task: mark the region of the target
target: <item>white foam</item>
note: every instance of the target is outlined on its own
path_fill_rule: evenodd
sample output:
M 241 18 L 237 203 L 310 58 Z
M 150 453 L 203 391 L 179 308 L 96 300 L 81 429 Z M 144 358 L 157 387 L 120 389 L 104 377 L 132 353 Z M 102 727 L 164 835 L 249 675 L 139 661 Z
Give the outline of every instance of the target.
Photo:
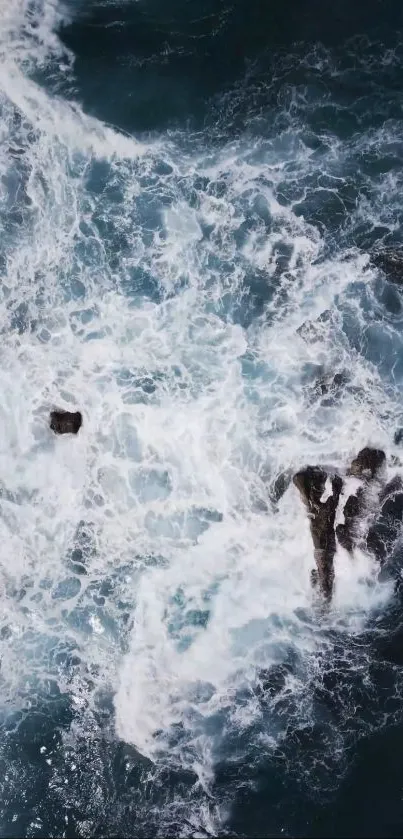
M 27 63 L 32 62 L 44 64 L 55 55 L 61 55 L 66 53 L 56 33 L 58 26 L 69 19 L 67 5 L 56 0 L 2 0 L 0 11 L 0 43 L 2 52 L 9 57 L 15 57 L 17 61 Z
M 45 66 L 50 58 L 59 57 L 59 71 L 69 72 L 73 62 L 73 57 L 62 44 L 57 34 L 57 28 L 69 18 L 67 6 L 55 0 L 37 0 L 33 3 L 29 0 L 3 0 L 0 10 L 0 91 L 40 130 L 50 139 L 63 141 L 71 151 L 75 149 L 101 157 L 135 158 L 145 152 L 145 147 L 133 138 L 113 129 L 86 115 L 77 103 L 67 101 L 58 96 L 50 96 L 36 83 L 28 77 L 28 73 L 39 66 Z
M 149 149 L 85 116 L 79 107 L 50 96 L 24 74 L 24 38 L 12 13 L 7 34 L 18 42 L 18 49 L 0 77 L 1 93 L 23 114 L 22 142 L 33 125 L 34 135 L 25 146 L 27 213 L 17 235 L 11 231 L 1 297 L 0 387 L 2 391 L 0 473 L 6 493 L 0 501 L 1 584 L 6 591 L 2 614 L 14 633 L 5 653 L 6 697 L 13 702 L 31 667 L 41 676 L 51 667 L 46 646 L 48 636 L 73 639 L 93 677 L 91 688 L 81 672 L 69 686 L 85 707 L 101 685 L 114 686 L 117 733 L 153 759 L 185 761 L 206 786 L 214 771 L 215 715 L 225 713 L 230 725 L 245 726 L 261 712 L 252 697 L 244 709 L 236 706 L 236 693 L 252 686 L 259 670 L 284 659 L 290 647 L 306 660 L 323 644 L 322 625 L 358 630 L 391 590 L 376 583 L 376 567 L 362 554 L 353 563 L 340 551 L 336 560 L 336 599 L 326 619 L 318 617 L 309 581 L 314 559 L 306 514 L 292 485 L 274 513 L 268 501 L 267 479 L 307 463 L 332 463 L 341 468 L 369 441 L 388 447 L 399 405 L 342 330 L 342 309 L 365 321 L 358 295 L 351 301 L 348 291 L 365 268 L 365 258 L 353 254 L 349 260 L 321 259 L 322 240 L 317 230 L 275 198 L 282 168 L 240 145 L 215 152 L 215 159 L 175 155 L 167 141 L 163 162 L 172 164 L 168 209 L 161 198 L 155 232 L 144 231 L 141 219 L 142 182 L 153 169 L 158 147 Z M 267 272 L 267 284 L 274 283 L 279 243 L 290 249 L 290 260 L 262 317 L 245 328 L 225 317 L 225 306 L 242 296 L 246 270 Z M 110 160 L 109 180 L 122 189 L 112 213 L 106 202 L 100 208 L 127 236 L 116 268 L 112 267 L 113 238 L 107 243 L 96 225 L 102 199 L 88 185 L 95 157 Z M 330 409 L 308 396 L 302 374 L 312 366 L 331 372 L 345 368 L 351 375 L 350 386 Z M 47 427 L 48 411 L 55 405 L 82 409 L 85 423 L 77 438 L 54 438 Z M 73 571 L 66 563 L 79 524 L 84 521 L 91 542 L 78 590 L 67 588 Z M 254 196 L 265 202 L 271 230 L 256 224 L 239 249 L 236 239 Z M 160 283 L 162 302 L 131 297 L 139 268 Z M 190 200 L 195 174 L 228 184 L 224 199 L 200 189 L 197 203 Z M 95 608 L 91 588 L 116 575 L 120 580 L 116 595 L 101 608 Z M 332 315 L 311 343 L 296 332 L 304 321 L 314 321 L 327 308 Z M 14 326 L 19 303 L 29 306 L 24 330 Z M 48 50 L 56 51 L 52 25 L 40 39 Z M 123 599 L 133 624 L 128 638 L 121 620 Z M 0 163 L 3 175 L 12 170 L 4 145 Z M 13 138 L 11 119 L 1 127 L 7 141 Z M 175 722 L 183 728 L 176 745 L 171 730 Z M 24 21 L 28 5 L 15 5 Z M 20 606 L 16 593 L 26 587 Z

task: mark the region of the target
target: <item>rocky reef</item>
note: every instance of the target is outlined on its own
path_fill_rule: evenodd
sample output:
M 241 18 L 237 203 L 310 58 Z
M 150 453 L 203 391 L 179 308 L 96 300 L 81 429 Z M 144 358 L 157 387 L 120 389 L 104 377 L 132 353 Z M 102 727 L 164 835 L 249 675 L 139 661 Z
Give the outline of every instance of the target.
M 400 535 L 403 518 L 403 479 L 397 475 L 386 484 L 386 455 L 381 449 L 366 447 L 361 450 L 342 474 L 317 466 L 308 466 L 294 475 L 293 481 L 308 512 L 316 566 L 312 574 L 312 583 L 319 586 L 322 595 L 328 602 L 331 598 L 334 586 L 334 558 L 338 543 L 351 554 L 359 547 L 369 552 L 382 564 L 389 558 Z M 359 481 L 356 491 L 350 494 L 340 510 L 342 494 L 349 476 Z M 339 512 L 344 520 L 336 524 L 336 519 Z

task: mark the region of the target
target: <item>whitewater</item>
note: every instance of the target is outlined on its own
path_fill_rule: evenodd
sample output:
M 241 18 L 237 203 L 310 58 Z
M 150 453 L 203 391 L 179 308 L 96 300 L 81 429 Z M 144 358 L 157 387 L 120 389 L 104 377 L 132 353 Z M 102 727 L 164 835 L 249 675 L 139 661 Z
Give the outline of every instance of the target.
M 179 129 L 135 135 L 87 113 L 74 88 L 75 57 L 58 35 L 74 18 L 74 7 L 48 0 L 3 0 L 0 11 L 0 592 L 1 835 L 179 835 L 224 834 L 237 788 L 254 788 L 257 768 L 280 752 L 288 771 L 318 795 L 333 789 L 347 767 L 349 747 L 367 730 L 383 725 L 388 712 L 376 702 L 365 721 L 350 690 L 353 678 L 370 691 L 370 653 L 362 640 L 393 603 L 394 587 L 368 555 L 358 552 L 354 561 L 339 546 L 335 561 L 335 594 L 330 609 L 324 611 L 309 582 L 314 562 L 307 514 L 293 486 L 276 502 L 271 488 L 278 474 L 313 462 L 343 468 L 364 445 L 385 449 L 389 476 L 403 473 L 393 435 L 401 420 L 402 320 L 398 294 L 368 261 L 371 232 L 394 236 L 398 187 L 393 166 L 398 129 L 392 120 L 343 139 L 325 130 L 315 144 L 302 115 L 317 106 L 318 91 L 283 85 L 278 119 L 260 129 L 261 111 L 243 132 Z M 53 436 L 47 422 L 53 407 L 83 411 L 83 426 L 76 438 Z M 392 162 L 374 180 L 362 165 L 360 186 L 351 200 L 356 160 L 386 145 Z M 335 713 L 317 704 L 316 690 L 330 669 L 340 673 L 341 697 Z M 325 51 L 314 50 L 303 60 L 332 77 L 343 72 Z M 265 673 L 273 665 L 286 667 L 283 687 L 271 696 L 261 691 Z M 342 373 L 346 384 L 326 398 L 317 390 L 316 381 Z M 320 219 L 321 199 L 344 219 L 327 227 Z M 220 105 L 224 120 L 233 118 L 228 93 Z M 234 103 L 247 96 L 241 83 L 230 92 Z M 303 733 L 319 731 L 319 743 L 304 744 Z M 369 243 L 357 244 L 354 235 L 366 228 Z M 400 697 L 400 672 L 392 689 Z M 388 52 L 384 67 L 398 59 Z M 293 758 L 287 743 L 294 731 Z M 220 786 L 223 771 L 233 780 Z

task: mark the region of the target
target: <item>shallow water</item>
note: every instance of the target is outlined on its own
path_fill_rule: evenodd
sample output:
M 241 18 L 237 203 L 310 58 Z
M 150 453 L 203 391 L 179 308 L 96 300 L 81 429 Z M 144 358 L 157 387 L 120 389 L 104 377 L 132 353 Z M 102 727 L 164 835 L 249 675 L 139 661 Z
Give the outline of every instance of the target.
M 0 197 L 1 427 L 0 468 L 1 600 L 1 836 L 402 835 L 399 746 L 403 730 L 401 631 L 401 593 L 369 557 L 358 552 L 353 563 L 341 548 L 336 557 L 336 590 L 331 610 L 324 611 L 311 590 L 312 547 L 305 513 L 293 487 L 274 506 L 268 488 L 280 472 L 312 462 L 343 466 L 366 444 L 385 448 L 390 476 L 396 474 L 394 432 L 401 423 L 403 313 L 400 290 L 368 261 L 371 246 L 401 243 L 401 156 L 402 13 L 395 2 L 326 10 L 314 2 L 263 7 L 256 2 L 188 4 L 180 2 L 59 3 L 48 0 L 4 0 L 0 13 Z M 48 431 L 48 412 L 53 406 L 83 410 L 84 424 L 77 438 L 56 438 Z M 324 395 L 317 382 L 340 373 L 342 386 Z M 269 668 L 276 678 L 277 689 L 266 689 Z

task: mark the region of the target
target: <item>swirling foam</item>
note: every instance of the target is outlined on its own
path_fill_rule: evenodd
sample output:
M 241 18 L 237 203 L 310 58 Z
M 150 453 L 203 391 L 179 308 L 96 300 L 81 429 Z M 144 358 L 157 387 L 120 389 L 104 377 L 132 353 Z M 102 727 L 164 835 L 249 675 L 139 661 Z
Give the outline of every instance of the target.
M 38 3 L 35 39 L 22 30 L 32 7 L 24 2 L 9 5 L 2 46 L 15 45 L 1 75 L 2 262 L 0 375 L 2 448 L 1 452 L 2 626 L 2 707 L 4 718 L 41 701 L 50 682 L 73 701 L 77 717 L 68 737 L 80 737 L 103 692 L 113 691 L 117 735 L 156 764 L 191 769 L 203 790 L 211 790 L 216 765 L 253 726 L 259 747 L 268 751 L 280 743 L 288 723 L 314 720 L 310 689 L 313 668 L 337 647 L 337 638 L 361 632 L 370 614 L 388 601 L 392 588 L 377 581 L 377 567 L 363 554 L 353 564 L 340 549 L 336 562 L 336 594 L 330 613 L 319 614 L 308 581 L 313 561 L 307 518 L 292 488 L 274 510 L 268 496 L 268 484 L 282 470 L 313 462 L 343 464 L 362 446 L 371 442 L 389 450 L 399 412 L 391 351 L 386 372 L 355 338 L 368 327 L 367 313 L 380 307 L 367 257 L 349 246 L 338 255 L 327 253 L 325 237 L 284 196 L 284 188 L 319 165 L 310 149 L 299 144 L 304 163 L 284 163 L 282 141 L 232 142 L 214 150 L 167 138 L 147 147 L 87 117 L 79 108 L 51 95 L 28 75 L 31 65 L 58 53 L 56 6 Z M 286 684 L 295 704 L 286 721 L 277 719 L 274 706 L 265 717 L 255 689 L 261 671 L 293 655 L 300 663 Z M 85 423 L 77 439 L 53 439 L 46 426 L 52 405 L 82 409 Z M 317 378 L 347 370 L 347 386 L 327 403 L 314 391 Z M 380 338 L 399 344 L 399 332 L 379 319 Z M 215 821 L 203 798 L 198 821 L 213 832 Z M 334 163 L 332 147 L 319 161 L 322 173 Z M 370 213 L 383 214 L 376 197 Z M 353 217 L 359 220 L 365 209 L 361 201 Z M 309 176 L 301 191 L 309 196 Z

